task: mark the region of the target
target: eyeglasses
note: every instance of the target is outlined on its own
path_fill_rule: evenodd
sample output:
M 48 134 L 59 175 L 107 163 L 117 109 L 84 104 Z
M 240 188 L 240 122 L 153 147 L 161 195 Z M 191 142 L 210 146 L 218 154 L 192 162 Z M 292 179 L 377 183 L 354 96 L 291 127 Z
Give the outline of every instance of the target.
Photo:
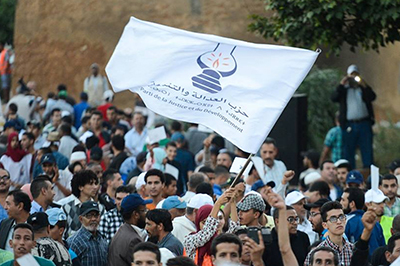
M 94 213 L 89 213 L 83 216 L 88 219 L 97 218 L 100 216 L 100 213 L 94 212 L 96 213 L 92 212 Z
M 310 217 L 316 217 L 316 216 L 321 214 L 322 213 L 314 212 L 310 212 L 309 215 L 310 213 Z
M 342 214 L 343 215 L 336 216 L 332 216 L 327 220 L 332 223 L 337 223 L 339 219 L 341 221 L 342 221 L 346 220 L 346 216 Z
M 0 176 L 0 180 L 5 179 L 6 180 L 10 179 L 10 176 L 6 175 L 2 176 Z
M 295 223 L 299 223 L 300 222 L 300 218 L 298 217 L 291 217 L 293 216 L 289 217 L 288 216 L 287 221 L 292 224 Z

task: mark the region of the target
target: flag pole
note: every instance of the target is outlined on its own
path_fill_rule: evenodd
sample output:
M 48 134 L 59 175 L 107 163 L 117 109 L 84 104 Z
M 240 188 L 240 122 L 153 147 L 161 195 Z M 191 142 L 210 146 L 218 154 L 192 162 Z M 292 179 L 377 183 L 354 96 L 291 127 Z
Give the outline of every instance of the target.
M 235 178 L 230 187 L 231 188 L 235 186 L 237 182 L 243 174 L 246 169 L 248 166 L 250 162 L 253 155 L 254 154 L 250 154 L 242 168 Z

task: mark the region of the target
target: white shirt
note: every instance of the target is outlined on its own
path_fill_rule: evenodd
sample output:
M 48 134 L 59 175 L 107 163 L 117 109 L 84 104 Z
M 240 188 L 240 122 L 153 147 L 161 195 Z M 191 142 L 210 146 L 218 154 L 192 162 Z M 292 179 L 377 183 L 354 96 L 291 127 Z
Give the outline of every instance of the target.
M 72 190 L 71 186 L 71 182 L 73 175 L 69 170 L 68 167 L 67 168 L 63 170 L 59 170 L 59 177 L 58 182 L 67 189 L 71 191 Z M 59 201 L 65 198 L 66 197 L 60 189 L 55 185 L 54 186 L 53 190 L 55 194 L 54 199 L 54 201 Z
M 69 159 L 72 153 L 73 148 L 79 143 L 70 136 L 64 136 L 60 138 L 60 143 L 58 151 Z
M 124 138 L 126 147 L 127 147 L 132 155 L 132 156 L 136 156 L 142 151 L 144 146 L 146 142 L 147 135 L 148 133 L 147 128 L 144 128 L 141 134 L 138 133 L 135 129 L 136 128 L 133 128 L 127 132 Z
M 188 190 L 182 198 L 187 204 L 191 198 L 196 195 L 196 193 L 189 191 Z
M 286 166 L 285 165 L 282 161 L 276 160 L 274 160 L 274 164 L 271 168 L 264 164 L 264 170 L 266 174 L 264 175 L 262 179 L 264 183 L 265 184 L 266 184 L 271 181 L 274 181 L 276 186 L 281 183 L 284 174 L 287 170 Z
M 0 161 L 3 165 L 6 170 L 10 172 L 11 181 L 15 183 L 24 185 L 25 184 L 30 183 L 30 170 L 32 159 L 32 154 L 27 154 L 18 162 L 14 162 L 10 156 L 4 155 L 0 158 Z M 14 190 L 14 186 L 10 186 L 10 190 Z

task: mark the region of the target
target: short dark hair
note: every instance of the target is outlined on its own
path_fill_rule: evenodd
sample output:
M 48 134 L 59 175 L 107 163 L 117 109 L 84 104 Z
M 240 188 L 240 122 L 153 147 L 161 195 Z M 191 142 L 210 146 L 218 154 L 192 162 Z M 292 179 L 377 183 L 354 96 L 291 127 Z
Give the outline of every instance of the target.
M 91 117 L 95 115 L 101 116 L 100 117 L 102 120 L 103 116 L 103 115 L 100 111 L 96 110 L 92 112 Z
M 13 200 L 15 205 L 17 205 L 21 203 L 23 204 L 23 210 L 29 213 L 31 209 L 31 201 L 29 197 L 26 193 L 21 190 L 17 189 L 17 190 L 10 191 L 8 194 L 8 196 L 13 196 Z
M 309 189 L 309 193 L 310 192 L 318 191 L 322 198 L 327 198 L 330 194 L 330 188 L 326 181 L 320 180 L 318 180 L 314 182 Z
M 353 201 L 354 201 L 357 210 L 362 210 L 364 206 L 365 198 L 364 192 L 359 188 L 353 187 L 349 188 L 347 188 L 344 192 L 348 193 L 348 201 L 349 203 Z
M 78 145 L 74 146 L 72 152 L 81 151 L 86 153 L 86 148 L 81 144 L 76 144 Z
M 31 182 L 30 189 L 33 199 L 35 199 L 40 196 L 40 194 L 43 188 L 47 189 L 48 187 L 48 185 L 46 183 L 47 181 L 51 183 L 51 182 L 48 176 L 46 175 L 43 175 L 39 176 Z
M 399 240 L 400 238 L 400 233 L 397 233 L 393 235 L 389 238 L 387 246 L 387 251 L 391 253 L 393 253 L 394 247 L 395 249 L 395 244 L 396 240 Z
M 200 173 L 194 173 L 189 176 L 189 180 L 188 184 L 190 188 L 195 189 L 196 189 L 198 185 L 205 182 L 205 177 L 206 177 L 204 173 Z
M 273 144 L 276 148 L 277 146 L 275 139 L 271 138 L 272 137 L 268 137 L 264 140 L 263 144 Z
M 64 91 L 62 90 L 66 91 L 67 90 L 67 86 L 64 84 L 60 84 L 57 86 L 57 90 L 60 91 Z
M 222 165 L 217 165 L 214 170 L 215 174 L 217 177 L 222 175 L 229 174 L 229 172 L 228 168 Z
M 213 188 L 211 185 L 211 184 L 203 182 L 204 183 L 199 184 L 196 188 L 195 192 L 197 193 L 195 194 L 206 194 L 212 197 L 213 197 L 214 193 Z
M 53 116 L 55 112 L 61 112 L 61 109 L 59 108 L 54 108 L 51 112 L 51 116 Z
M 207 166 L 205 166 L 201 167 L 198 171 L 198 172 L 205 173 L 205 174 L 208 173 L 215 173 L 215 172 L 212 168 Z
M 134 254 L 139 251 L 146 251 L 154 253 L 156 255 L 156 259 L 159 264 L 161 261 L 161 254 L 158 246 L 155 244 L 151 242 L 141 242 L 135 246 L 132 252 L 133 256 L 133 263 L 134 261 Z
M 80 197 L 80 195 L 81 191 L 80 191 L 79 187 L 84 186 L 93 182 L 98 183 L 99 181 L 96 175 L 93 171 L 89 170 L 83 170 L 76 173 L 74 174 L 72 179 L 71 182 L 72 194 L 78 198 Z
M 146 217 L 147 219 L 152 221 L 158 225 L 158 224 L 162 224 L 165 232 L 170 232 L 173 230 L 172 219 L 171 215 L 168 210 L 162 209 L 155 209 L 151 210 L 146 213 Z
M 345 168 L 348 170 L 346 171 L 351 171 L 352 168 L 351 167 L 350 163 L 346 162 L 340 164 L 335 168 L 339 169 L 337 168 Z
M 64 134 L 69 136 L 70 134 L 71 136 L 71 126 L 69 124 L 63 123 L 62 123 L 59 128 L 60 131 Z
M 331 210 L 338 209 L 343 210 L 343 208 L 341 204 L 339 202 L 335 201 L 329 201 L 331 202 L 326 202 L 321 208 L 320 212 L 321 212 L 322 221 L 325 222 L 327 221 L 327 213 Z
M 53 227 L 58 226 L 60 228 L 67 228 L 67 221 L 65 220 L 59 220 L 61 221 L 56 221 L 58 222 L 54 225 L 51 225 L 50 223 L 50 228 L 55 228 Z
M 14 237 L 16 230 L 21 228 L 22 229 L 27 229 L 31 231 L 32 235 L 32 240 L 34 240 L 34 231 L 32 225 L 31 225 L 27 223 L 20 223 L 15 226 L 12 234 L 12 238 L 14 238 Z
M 400 233 L 400 214 L 397 214 L 394 218 L 392 224 L 392 228 L 394 232 L 394 234 Z
M 85 92 L 81 92 L 80 97 L 81 100 L 84 101 L 88 101 L 88 94 Z
M 80 163 L 82 162 L 76 161 L 75 162 L 69 165 L 68 164 L 68 169 L 71 173 L 75 172 L 73 171 L 76 166 L 79 165 L 82 167 L 83 170 L 83 165 Z
M 35 136 L 30 132 L 24 132 L 23 135 L 27 137 L 29 140 L 33 140 L 34 141 L 35 140 Z
M 310 260 L 311 266 L 313 263 L 315 254 L 320 251 L 324 251 L 332 253 L 334 257 L 334 266 L 338 266 L 339 264 L 339 257 L 337 252 L 333 249 L 329 247 L 325 246 L 321 246 L 312 250 L 310 254 Z
M 391 174 L 387 174 L 385 175 L 381 178 L 382 182 L 384 180 L 395 180 L 397 185 L 398 183 L 398 181 L 395 175 Z
M 170 186 L 172 182 L 175 181 L 177 182 L 177 179 L 172 175 L 168 173 L 164 173 L 165 179 L 165 187 L 169 186 L 169 184 Z
M 166 263 L 166 266 L 196 266 L 196 265 L 193 260 L 188 257 L 183 256 L 179 256 L 174 258 L 169 259 Z
M 119 151 L 123 151 L 125 147 L 125 140 L 123 136 L 119 135 L 114 135 L 111 140 L 113 147 L 115 148 Z
M 110 106 L 106 109 L 108 110 L 112 110 L 116 112 L 119 110 L 114 106 L 112 106 L 114 105 Z
M 182 129 L 182 124 L 178 121 L 172 121 L 171 125 L 171 129 L 175 131 L 181 131 Z
M 9 106 L 9 111 L 12 111 L 15 115 L 18 111 L 18 107 L 15 103 L 11 103 Z
M 110 168 L 109 168 L 105 171 L 104 171 L 102 176 L 103 180 L 103 183 L 106 187 L 107 186 L 107 182 L 110 180 L 114 180 L 114 175 L 119 173 L 116 169 Z
M 122 186 L 124 185 L 120 186 L 116 189 L 116 194 L 119 193 L 125 193 L 129 194 L 133 193 L 132 188 L 131 186 Z
M 320 166 L 320 170 L 322 171 L 324 167 L 325 164 L 328 163 L 333 163 L 331 164 L 335 163 L 331 160 L 326 160 L 322 162 Z
M 111 133 L 114 134 L 115 134 L 117 130 L 121 130 L 125 133 L 124 134 L 126 133 L 126 129 L 125 127 L 120 125 L 117 125 L 111 128 Z
M 162 184 L 163 183 L 164 185 L 165 181 L 165 176 L 162 171 L 161 171 L 157 169 L 151 169 L 146 173 L 144 178 L 146 183 L 147 183 L 147 179 L 149 176 L 153 176 L 154 175 L 159 177 Z
M 273 217 L 274 221 L 277 219 L 279 219 L 279 210 L 277 209 L 275 209 L 273 213 Z M 294 208 L 292 206 L 288 205 L 286 205 L 286 211 L 289 210 L 294 210 Z
M 236 234 L 227 233 L 223 233 L 214 238 L 211 245 L 211 255 L 213 255 L 215 257 L 217 253 L 217 246 L 222 243 L 228 243 L 237 244 L 239 247 L 239 257 L 241 257 L 242 251 L 242 243 L 238 236 L 234 235 Z
M 87 123 L 90 119 L 90 117 L 88 116 L 83 116 L 81 119 L 81 124 L 83 124 Z
M 172 141 L 171 141 L 167 143 L 165 147 L 167 149 L 169 147 L 173 147 L 177 148 L 177 146 L 176 142 Z

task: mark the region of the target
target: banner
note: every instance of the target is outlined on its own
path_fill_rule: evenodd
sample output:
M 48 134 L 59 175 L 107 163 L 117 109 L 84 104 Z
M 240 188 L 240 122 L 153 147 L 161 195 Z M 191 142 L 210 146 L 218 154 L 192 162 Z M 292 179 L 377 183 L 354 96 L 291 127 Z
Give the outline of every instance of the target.
M 106 73 L 115 92 L 130 90 L 139 94 L 148 108 L 161 115 L 177 120 L 201 124 L 212 129 L 246 152 L 256 153 L 290 99 L 311 68 L 319 53 L 309 50 L 273 45 L 257 44 L 210 35 L 190 32 L 132 18 L 125 29 L 106 68 Z

